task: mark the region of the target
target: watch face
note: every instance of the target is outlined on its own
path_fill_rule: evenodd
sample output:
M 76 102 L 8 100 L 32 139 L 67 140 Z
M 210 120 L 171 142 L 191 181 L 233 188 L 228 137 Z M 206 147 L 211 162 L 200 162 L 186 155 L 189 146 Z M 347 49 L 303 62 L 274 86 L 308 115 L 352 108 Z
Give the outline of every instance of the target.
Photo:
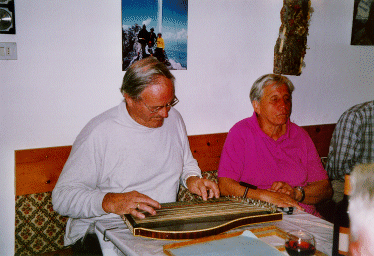
M 302 197 L 299 202 L 300 202 L 304 201 L 305 197 L 305 191 L 303 187 L 299 186 L 298 185 L 295 189 L 299 190 L 301 192 L 302 196 Z

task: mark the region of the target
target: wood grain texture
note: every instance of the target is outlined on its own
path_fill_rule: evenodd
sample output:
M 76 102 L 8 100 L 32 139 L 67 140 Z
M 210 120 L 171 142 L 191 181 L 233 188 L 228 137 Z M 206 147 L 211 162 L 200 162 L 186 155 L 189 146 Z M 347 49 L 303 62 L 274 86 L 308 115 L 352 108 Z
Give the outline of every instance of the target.
M 16 190 L 16 195 L 21 195 L 39 193 L 52 191 L 55 185 L 69 155 L 71 150 L 71 146 L 60 146 L 62 147 L 38 148 L 36 149 L 20 150 L 15 151 L 15 174 L 16 182 L 15 186 Z
M 327 157 L 328 155 L 329 147 L 333 132 L 335 128 L 336 124 L 325 124 L 321 125 L 318 125 L 302 126 L 308 133 L 315 145 L 320 157 Z
M 227 136 L 227 133 L 218 133 L 214 134 L 208 134 L 188 136 L 189 140 L 191 151 L 194 157 L 197 161 L 201 170 L 204 171 L 213 171 L 218 169 L 221 154 L 223 146 Z

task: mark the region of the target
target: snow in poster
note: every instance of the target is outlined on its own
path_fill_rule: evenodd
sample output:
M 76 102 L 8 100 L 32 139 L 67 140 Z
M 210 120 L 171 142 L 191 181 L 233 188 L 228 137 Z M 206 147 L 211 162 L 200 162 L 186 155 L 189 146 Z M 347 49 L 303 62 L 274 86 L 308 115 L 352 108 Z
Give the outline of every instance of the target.
M 156 57 L 167 65 L 169 69 L 176 70 L 187 70 L 187 24 L 188 0 L 139 0 L 135 1 L 129 0 L 122 0 L 122 70 L 126 70 L 132 63 L 147 56 L 152 55 Z M 162 38 L 164 42 L 164 50 L 162 47 Z M 150 34 L 153 30 L 154 35 Z

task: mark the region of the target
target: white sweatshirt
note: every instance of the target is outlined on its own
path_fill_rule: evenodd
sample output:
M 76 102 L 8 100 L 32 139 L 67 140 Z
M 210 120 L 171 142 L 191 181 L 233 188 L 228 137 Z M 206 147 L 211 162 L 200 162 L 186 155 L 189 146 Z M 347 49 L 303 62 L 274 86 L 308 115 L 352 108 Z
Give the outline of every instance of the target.
M 185 125 L 179 112 L 172 107 L 169 112 L 169 117 L 164 120 L 164 124 L 158 128 L 149 128 L 141 125 L 134 121 L 128 113 L 124 101 L 118 106 L 113 108 L 92 119 L 79 134 L 74 143 L 70 154 L 52 194 L 52 201 L 54 209 L 62 215 L 70 217 L 67 225 L 65 237 L 65 245 L 72 244 L 84 235 L 90 224 L 96 220 L 116 216 L 112 214 L 106 214 L 102 208 L 102 202 L 105 194 L 111 192 L 118 193 L 129 192 L 134 190 L 144 194 L 161 203 L 176 201 L 176 197 L 180 181 L 184 184 L 186 178 L 191 175 L 201 176 L 201 171 L 192 155 L 189 145 Z

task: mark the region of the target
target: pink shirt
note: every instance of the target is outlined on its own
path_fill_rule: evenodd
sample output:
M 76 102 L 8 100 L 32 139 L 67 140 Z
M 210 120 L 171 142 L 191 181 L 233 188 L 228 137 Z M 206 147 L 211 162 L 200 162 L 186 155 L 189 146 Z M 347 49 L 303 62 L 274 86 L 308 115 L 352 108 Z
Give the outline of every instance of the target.
M 255 185 L 262 189 L 268 189 L 276 181 L 282 181 L 287 183 L 292 186 L 305 186 L 309 183 L 321 180 L 328 179 L 327 173 L 323 167 L 314 144 L 308 134 L 304 129 L 289 121 L 287 123 L 287 129 L 285 134 L 275 141 L 263 132 L 259 126 L 255 112 L 251 117 L 238 122 L 229 131 L 223 150 L 218 171 L 218 177 L 225 177 Z M 315 211 L 315 206 L 302 204 L 300 205 L 308 212 L 319 216 Z

